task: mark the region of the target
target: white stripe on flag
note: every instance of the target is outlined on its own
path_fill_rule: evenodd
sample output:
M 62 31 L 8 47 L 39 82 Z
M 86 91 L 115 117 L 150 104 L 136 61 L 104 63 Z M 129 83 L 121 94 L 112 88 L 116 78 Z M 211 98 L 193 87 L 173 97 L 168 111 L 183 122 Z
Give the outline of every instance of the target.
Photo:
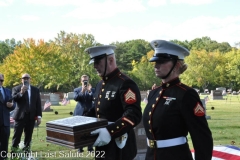
M 227 146 L 214 146 L 214 150 L 216 151 L 220 151 L 226 153 L 240 156 L 240 150 L 235 149 L 231 148 L 230 148 Z

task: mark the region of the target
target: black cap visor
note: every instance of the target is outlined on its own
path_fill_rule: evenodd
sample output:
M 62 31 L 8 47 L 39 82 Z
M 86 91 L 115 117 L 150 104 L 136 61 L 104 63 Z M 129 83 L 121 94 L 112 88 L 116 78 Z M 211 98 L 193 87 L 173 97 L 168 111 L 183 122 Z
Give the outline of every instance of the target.
M 91 64 L 95 62 L 99 61 L 103 58 L 107 56 L 108 55 L 105 54 L 101 55 L 91 58 L 89 64 Z
M 167 54 L 166 54 L 161 53 L 157 54 L 150 59 L 149 62 L 154 62 L 161 61 L 159 62 L 163 61 L 178 60 L 179 59 L 178 56 Z

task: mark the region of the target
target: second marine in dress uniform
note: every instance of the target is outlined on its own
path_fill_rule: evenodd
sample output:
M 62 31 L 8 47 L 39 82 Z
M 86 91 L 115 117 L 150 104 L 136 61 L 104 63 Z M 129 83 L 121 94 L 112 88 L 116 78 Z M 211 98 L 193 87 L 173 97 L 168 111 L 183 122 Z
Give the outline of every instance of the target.
M 94 106 L 85 116 L 89 116 L 106 119 L 109 121 L 109 125 L 105 128 L 101 128 L 96 130 L 91 133 L 94 134 L 99 134 L 98 138 L 94 144 L 96 147 L 96 154 L 100 152 L 100 156 L 96 155 L 96 159 L 115 160 L 132 160 L 136 155 L 137 151 L 135 135 L 133 128 L 140 123 L 142 117 L 141 106 L 140 107 L 141 99 L 140 92 L 135 82 L 124 74 L 117 68 L 115 56 L 114 51 L 116 46 L 106 45 L 105 46 L 91 47 L 85 50 L 90 55 L 91 59 L 90 63 L 94 63 L 94 67 L 99 75 L 102 79 L 97 85 L 94 95 Z
M 174 43 L 163 40 L 155 40 L 150 43 L 156 52 L 149 62 L 155 62 L 154 68 L 156 76 L 162 80 L 161 85 L 150 92 L 148 98 L 148 103 L 144 111 L 143 118 L 143 122 L 147 137 L 147 142 L 148 146 L 146 156 L 146 160 L 193 160 L 186 136 L 190 133 L 195 153 L 195 160 L 211 160 L 212 155 L 213 143 L 212 135 L 205 117 L 205 110 L 197 92 L 192 88 L 182 83 L 179 78 L 179 75 L 183 73 L 187 68 L 186 64 L 184 62 L 184 57 L 189 55 L 189 51 L 186 49 Z

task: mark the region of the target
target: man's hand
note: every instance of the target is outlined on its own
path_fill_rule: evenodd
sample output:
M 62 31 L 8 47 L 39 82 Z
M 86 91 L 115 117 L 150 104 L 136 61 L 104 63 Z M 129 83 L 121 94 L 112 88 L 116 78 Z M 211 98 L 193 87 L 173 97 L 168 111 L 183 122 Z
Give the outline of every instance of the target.
M 156 85 L 156 84 L 155 83 L 152 87 L 152 91 L 153 90 L 158 87 Z
M 20 93 L 23 94 L 24 94 L 27 89 L 28 91 L 28 86 L 24 86 L 24 84 L 21 88 L 21 89 Z
M 88 90 L 87 86 L 82 85 L 84 86 L 82 86 L 82 91 L 80 92 L 84 93 Z
M 11 108 L 13 105 L 13 103 L 11 102 L 7 102 L 6 104 L 8 108 Z
M 37 121 L 37 125 L 40 125 L 41 123 L 41 118 L 38 118 Z
M 92 87 L 90 83 L 87 88 L 88 92 L 91 92 Z
M 111 137 L 107 129 L 105 128 L 101 128 L 96 130 L 95 130 L 90 133 L 93 134 L 99 134 L 99 135 L 98 137 L 93 145 L 94 146 L 102 146 L 106 145 L 111 141 Z

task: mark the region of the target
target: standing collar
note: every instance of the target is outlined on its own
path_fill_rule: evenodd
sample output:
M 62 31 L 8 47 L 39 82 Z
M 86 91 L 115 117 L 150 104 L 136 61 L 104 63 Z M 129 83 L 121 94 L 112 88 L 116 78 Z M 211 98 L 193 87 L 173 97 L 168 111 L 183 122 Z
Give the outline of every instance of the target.
M 173 79 L 168 82 L 164 83 L 161 84 L 162 88 L 165 89 L 180 83 L 180 80 L 178 76 L 177 78 Z
M 120 72 L 121 71 L 117 68 L 110 73 L 103 77 L 102 78 L 103 81 L 106 81 L 110 79 Z

